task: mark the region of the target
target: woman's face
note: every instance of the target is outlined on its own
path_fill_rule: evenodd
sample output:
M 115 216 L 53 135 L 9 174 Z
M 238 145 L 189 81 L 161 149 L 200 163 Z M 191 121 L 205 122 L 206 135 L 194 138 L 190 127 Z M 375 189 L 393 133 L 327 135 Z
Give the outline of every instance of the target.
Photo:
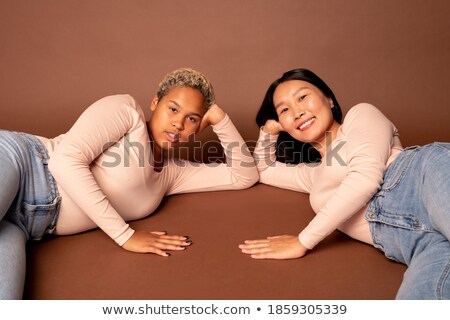
M 316 87 L 309 82 L 298 80 L 291 80 L 281 83 L 276 89 L 273 96 L 274 105 L 276 112 L 279 118 L 279 122 L 285 131 L 289 133 L 294 138 L 300 141 L 310 143 L 317 149 L 322 149 L 321 147 L 326 146 L 325 134 L 328 130 L 336 133 L 339 124 L 334 121 L 333 115 L 331 110 L 333 106 L 332 99 L 327 97 Z
M 204 105 L 204 97 L 199 91 L 189 87 L 176 87 L 172 89 L 160 100 L 155 97 L 152 102 L 150 108 L 153 112 L 150 122 L 150 133 L 154 142 L 159 150 L 168 150 L 175 147 L 184 142 L 188 142 L 189 136 L 197 132 L 206 109 Z

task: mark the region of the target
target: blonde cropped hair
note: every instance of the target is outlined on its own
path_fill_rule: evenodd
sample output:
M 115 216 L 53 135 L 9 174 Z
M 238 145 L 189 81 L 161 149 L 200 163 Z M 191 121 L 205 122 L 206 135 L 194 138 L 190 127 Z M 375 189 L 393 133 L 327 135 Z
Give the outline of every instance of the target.
M 167 74 L 159 85 L 157 94 L 158 102 L 172 89 L 178 87 L 189 87 L 197 90 L 204 96 L 205 100 L 205 104 L 208 109 L 215 101 L 214 89 L 208 79 L 201 73 L 192 69 L 188 68 L 181 68 Z

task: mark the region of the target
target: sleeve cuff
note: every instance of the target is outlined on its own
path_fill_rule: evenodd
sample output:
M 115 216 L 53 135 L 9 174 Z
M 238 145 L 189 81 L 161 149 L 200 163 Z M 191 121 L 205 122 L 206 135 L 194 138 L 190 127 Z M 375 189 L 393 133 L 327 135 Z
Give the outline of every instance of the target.
M 269 133 L 266 133 L 261 126 L 260 130 L 259 139 L 261 141 L 265 141 L 276 142 L 278 139 L 279 135 L 273 135 Z
M 135 230 L 134 230 L 130 227 L 129 226 L 125 232 L 124 232 L 115 240 L 118 245 L 123 246 L 131 237 L 134 234 Z
M 305 240 L 306 235 L 305 237 L 303 230 L 298 236 L 298 238 L 302 245 L 306 247 L 307 249 L 311 250 L 315 247 L 314 246 L 309 240 L 308 242 L 306 238 Z

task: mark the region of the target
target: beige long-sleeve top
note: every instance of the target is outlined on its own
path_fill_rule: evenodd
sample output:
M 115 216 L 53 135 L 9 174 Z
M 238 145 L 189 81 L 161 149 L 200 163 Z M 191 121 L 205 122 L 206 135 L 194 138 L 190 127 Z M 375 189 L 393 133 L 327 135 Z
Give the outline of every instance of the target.
M 62 200 L 55 233 L 60 235 L 78 233 L 98 226 L 121 246 L 132 236 L 134 230 L 125 222 L 146 217 L 157 208 L 164 196 L 179 193 L 240 189 L 249 187 L 258 181 L 258 175 L 253 159 L 242 138 L 228 116 L 213 127 L 225 151 L 227 163 L 217 164 L 205 164 L 173 159 L 168 160 L 161 172 L 154 171 L 152 153 L 144 114 L 137 102 L 129 95 L 107 96 L 88 107 L 68 132 L 53 139 L 41 138 L 50 153 L 49 168 L 56 181 Z
M 370 104 L 362 103 L 350 109 L 338 131 L 336 138 L 332 142 L 325 158 L 319 164 L 309 164 L 289 165 L 276 161 L 275 147 L 278 136 L 273 136 L 261 130 L 254 154 L 260 176 L 260 182 L 267 184 L 310 194 L 310 203 L 316 215 L 308 225 L 299 235 L 299 239 L 304 246 L 311 249 L 332 232 L 337 229 L 358 240 L 372 244 L 372 239 L 369 227 L 364 215 L 369 201 L 379 188 L 383 180 L 384 172 L 389 165 L 403 149 L 395 126 L 376 108 Z

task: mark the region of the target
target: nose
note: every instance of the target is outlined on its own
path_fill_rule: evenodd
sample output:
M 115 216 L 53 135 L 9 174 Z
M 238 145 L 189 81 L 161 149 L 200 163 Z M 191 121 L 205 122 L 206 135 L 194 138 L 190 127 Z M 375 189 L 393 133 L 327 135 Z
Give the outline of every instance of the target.
M 296 120 L 301 118 L 305 113 L 305 112 L 302 108 L 297 106 L 295 109 L 294 116 L 294 117 Z
M 172 124 L 178 131 L 182 131 L 184 128 L 184 117 L 178 116 L 173 119 Z

